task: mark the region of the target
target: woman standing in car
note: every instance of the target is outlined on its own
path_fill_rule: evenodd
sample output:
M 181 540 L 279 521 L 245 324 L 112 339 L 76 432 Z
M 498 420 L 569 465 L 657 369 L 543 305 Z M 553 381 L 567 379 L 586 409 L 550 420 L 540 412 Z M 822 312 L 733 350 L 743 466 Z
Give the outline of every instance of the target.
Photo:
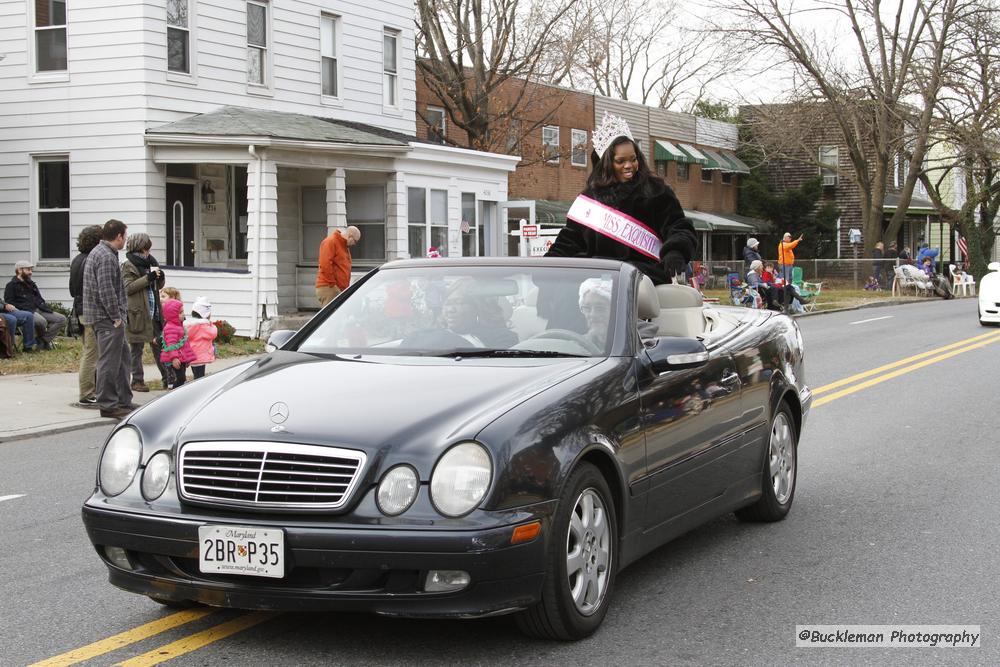
M 633 264 L 658 284 L 667 283 L 675 276 L 682 276 L 697 247 L 697 239 L 692 223 L 687 219 L 673 190 L 650 170 L 624 119 L 606 113 L 601 126 L 593 132 L 592 170 L 585 189 L 569 210 L 567 223 L 545 256 L 552 257 L 601 257 L 621 260 Z

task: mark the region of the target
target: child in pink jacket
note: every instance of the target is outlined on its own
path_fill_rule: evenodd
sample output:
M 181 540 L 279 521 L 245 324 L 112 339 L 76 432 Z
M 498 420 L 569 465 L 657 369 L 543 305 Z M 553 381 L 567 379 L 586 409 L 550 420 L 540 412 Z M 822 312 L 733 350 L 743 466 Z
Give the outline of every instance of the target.
M 195 354 L 195 359 L 191 364 L 194 379 L 204 377 L 207 365 L 215 360 L 215 347 L 214 342 L 218 334 L 217 328 L 211 321 L 211 303 L 204 297 L 198 297 L 191 309 L 191 317 L 184 320 L 184 326 L 187 333 L 189 343 Z
M 195 354 L 188 341 L 188 337 L 183 324 L 184 315 L 183 310 L 183 305 L 179 300 L 169 299 L 161 303 L 164 321 L 163 330 L 161 336 L 161 349 L 160 360 L 168 368 L 168 389 L 172 389 L 183 385 L 186 379 L 185 374 L 186 367 L 196 359 Z

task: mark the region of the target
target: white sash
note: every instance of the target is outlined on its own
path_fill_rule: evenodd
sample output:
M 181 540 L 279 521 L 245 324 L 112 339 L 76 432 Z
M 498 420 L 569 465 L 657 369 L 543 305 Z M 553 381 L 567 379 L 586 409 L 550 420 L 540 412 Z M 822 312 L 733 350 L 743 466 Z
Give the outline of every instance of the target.
M 662 243 L 654 232 L 640 221 L 600 202 L 581 194 L 576 199 L 567 213 L 568 218 L 593 230 L 617 241 L 655 260 L 659 260 Z

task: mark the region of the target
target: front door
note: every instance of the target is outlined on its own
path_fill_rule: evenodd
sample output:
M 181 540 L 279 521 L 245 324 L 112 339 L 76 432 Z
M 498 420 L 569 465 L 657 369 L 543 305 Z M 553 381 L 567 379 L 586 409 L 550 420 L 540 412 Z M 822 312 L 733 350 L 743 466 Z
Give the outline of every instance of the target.
M 193 184 L 172 183 L 168 182 L 166 186 L 166 264 L 172 266 L 194 266 L 196 249 L 195 244 L 194 221 L 195 189 Z

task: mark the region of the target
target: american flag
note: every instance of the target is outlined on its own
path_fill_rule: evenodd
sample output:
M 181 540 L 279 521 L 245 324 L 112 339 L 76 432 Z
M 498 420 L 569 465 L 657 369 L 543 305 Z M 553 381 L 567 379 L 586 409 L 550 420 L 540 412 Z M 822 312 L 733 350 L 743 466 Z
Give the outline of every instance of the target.
M 958 248 L 963 258 L 963 262 L 968 262 L 968 247 L 966 239 L 963 236 L 959 235 L 957 241 Z

